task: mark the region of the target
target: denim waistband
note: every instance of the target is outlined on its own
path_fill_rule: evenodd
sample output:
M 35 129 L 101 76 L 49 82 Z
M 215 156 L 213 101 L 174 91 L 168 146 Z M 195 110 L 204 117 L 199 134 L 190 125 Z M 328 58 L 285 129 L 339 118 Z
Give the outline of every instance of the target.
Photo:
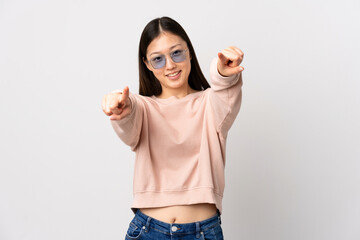
M 146 230 L 149 230 L 150 226 L 164 233 L 172 235 L 180 233 L 180 234 L 189 233 L 197 233 L 198 236 L 202 230 L 203 231 L 217 224 L 221 224 L 221 218 L 219 210 L 217 208 L 217 213 L 212 217 L 201 221 L 188 223 L 167 223 L 151 217 L 145 214 L 138 209 L 137 210 L 135 216 L 138 221 L 142 222 Z

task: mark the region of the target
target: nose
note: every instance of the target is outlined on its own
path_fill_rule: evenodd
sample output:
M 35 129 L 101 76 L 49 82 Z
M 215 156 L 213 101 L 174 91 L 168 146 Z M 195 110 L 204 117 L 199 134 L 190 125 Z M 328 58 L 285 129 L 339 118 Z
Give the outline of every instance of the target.
M 172 60 L 170 56 L 167 56 L 166 59 L 166 68 L 168 69 L 172 69 L 176 67 L 176 63 Z

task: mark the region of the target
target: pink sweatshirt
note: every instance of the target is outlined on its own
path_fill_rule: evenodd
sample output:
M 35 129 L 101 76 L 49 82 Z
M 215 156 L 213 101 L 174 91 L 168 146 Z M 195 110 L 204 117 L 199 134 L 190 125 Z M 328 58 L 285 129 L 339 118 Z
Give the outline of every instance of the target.
M 131 114 L 120 120 L 110 120 L 115 132 L 125 144 L 129 145 L 136 154 L 133 183 L 133 203 L 130 209 L 135 213 L 135 208 L 159 207 L 177 205 L 185 205 L 201 203 L 214 203 L 222 214 L 222 202 L 225 183 L 224 169 L 225 165 L 225 155 L 227 134 L 240 109 L 242 95 L 241 91 L 242 83 L 241 73 L 228 77 L 222 77 L 217 70 L 217 58 L 211 62 L 210 75 L 211 88 L 190 94 L 182 98 L 178 98 L 174 96 L 164 99 L 143 96 L 131 93 L 129 95 L 132 106 Z

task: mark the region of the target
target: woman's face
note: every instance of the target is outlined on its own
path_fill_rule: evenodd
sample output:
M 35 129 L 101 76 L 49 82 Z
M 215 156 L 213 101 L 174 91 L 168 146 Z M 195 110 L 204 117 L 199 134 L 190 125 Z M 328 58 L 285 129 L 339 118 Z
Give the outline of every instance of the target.
M 188 48 L 186 42 L 180 37 L 171 33 L 167 32 L 163 32 L 148 45 L 146 56 L 147 60 L 145 63 L 148 69 L 153 72 L 155 76 L 159 81 L 162 87 L 162 95 L 175 95 L 187 90 L 189 86 L 188 83 L 188 78 L 190 73 L 191 67 L 191 60 Z M 160 60 L 163 56 L 165 59 L 165 64 L 163 67 L 155 69 L 153 65 Z M 180 62 L 175 58 L 185 49 L 185 59 Z M 174 60 L 170 57 L 173 56 Z

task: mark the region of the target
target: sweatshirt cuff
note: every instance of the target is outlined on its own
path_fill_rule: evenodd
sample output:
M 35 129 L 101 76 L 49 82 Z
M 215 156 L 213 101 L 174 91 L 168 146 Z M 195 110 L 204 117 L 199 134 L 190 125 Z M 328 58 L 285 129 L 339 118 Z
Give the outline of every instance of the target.
M 241 73 L 236 74 L 226 77 L 221 75 L 218 71 L 217 66 L 218 58 L 214 58 L 211 63 L 210 71 L 211 79 L 211 83 L 218 86 L 222 88 L 226 88 L 230 87 L 236 83 L 239 79 L 239 77 Z

